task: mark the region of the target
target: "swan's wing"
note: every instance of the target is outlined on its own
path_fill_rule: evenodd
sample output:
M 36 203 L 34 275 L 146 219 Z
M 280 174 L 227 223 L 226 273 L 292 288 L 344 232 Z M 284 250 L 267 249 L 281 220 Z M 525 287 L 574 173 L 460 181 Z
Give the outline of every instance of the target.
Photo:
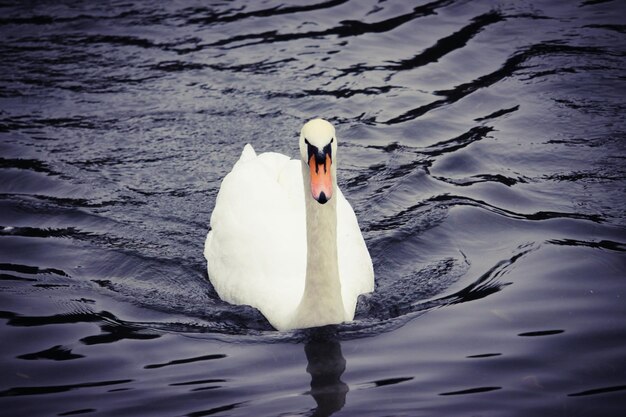
M 258 308 L 275 327 L 292 315 L 297 307 L 303 293 L 306 262 L 305 218 L 300 163 L 278 153 L 266 153 L 256 156 L 248 151 L 247 145 L 240 159 L 222 182 L 211 218 L 211 228 L 205 244 L 205 256 L 207 260 L 209 277 L 219 295 L 222 299 L 235 304 L 246 304 Z
M 371 258 L 365 243 L 354 211 L 339 189 L 337 189 L 338 199 L 337 207 L 338 223 L 337 229 L 339 270 L 344 304 L 349 321 L 353 319 L 358 295 L 369 292 L 374 291 L 374 273 Z

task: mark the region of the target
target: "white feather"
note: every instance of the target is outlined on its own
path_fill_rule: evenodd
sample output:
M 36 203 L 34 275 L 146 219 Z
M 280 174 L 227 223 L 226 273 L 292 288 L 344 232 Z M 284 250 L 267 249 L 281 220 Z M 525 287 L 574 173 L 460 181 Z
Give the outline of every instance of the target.
M 274 327 L 280 330 L 306 326 L 292 321 L 303 296 L 306 275 L 307 249 L 305 199 L 301 162 L 277 153 L 264 153 L 257 156 L 250 145 L 246 145 L 239 160 L 222 182 L 211 218 L 211 230 L 207 236 L 204 253 L 207 260 L 209 277 L 221 299 L 234 304 L 246 304 L 259 309 Z M 374 282 L 372 263 L 352 208 L 338 188 L 337 189 L 337 241 L 337 255 L 345 319 L 352 321 L 358 295 L 373 290 Z

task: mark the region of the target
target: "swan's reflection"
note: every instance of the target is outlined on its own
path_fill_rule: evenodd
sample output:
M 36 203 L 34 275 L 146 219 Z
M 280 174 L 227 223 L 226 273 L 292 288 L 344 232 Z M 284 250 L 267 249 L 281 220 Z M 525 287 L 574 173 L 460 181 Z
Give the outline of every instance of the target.
M 320 417 L 329 416 L 343 408 L 349 387 L 340 379 L 346 367 L 346 361 L 342 354 L 340 342 L 331 336 L 327 335 L 316 335 L 305 343 L 305 352 L 308 363 L 306 370 L 311 376 L 311 389 L 309 393 L 313 397 L 317 404 L 317 408 L 313 410 L 311 416 Z

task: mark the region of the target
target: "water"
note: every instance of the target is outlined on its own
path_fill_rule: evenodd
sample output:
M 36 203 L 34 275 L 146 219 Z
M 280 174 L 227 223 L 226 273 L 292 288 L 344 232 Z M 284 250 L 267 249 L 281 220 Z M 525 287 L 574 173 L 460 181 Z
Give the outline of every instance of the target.
M 319 0 L 315 2 L 94 2 L 3 2 L 0 7 L 0 406 L 12 416 L 119 415 L 182 416 L 329 416 L 508 416 L 619 416 L 626 405 L 626 273 L 626 156 L 624 3 L 617 1 L 394 1 Z M 248 141 L 258 150 L 297 155 L 297 134 L 303 122 L 319 115 L 335 123 L 341 143 L 340 185 L 357 214 L 376 269 L 377 291 L 359 301 L 356 322 L 308 331 L 276 333 L 255 309 L 220 302 L 207 279 L 202 249 L 219 184 Z

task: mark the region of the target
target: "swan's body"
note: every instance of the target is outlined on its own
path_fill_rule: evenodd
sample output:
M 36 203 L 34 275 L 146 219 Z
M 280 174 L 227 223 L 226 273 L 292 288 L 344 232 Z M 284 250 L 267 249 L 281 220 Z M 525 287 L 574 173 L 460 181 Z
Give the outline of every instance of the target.
M 258 308 L 277 330 L 312 327 L 353 320 L 358 295 L 373 290 L 374 282 L 372 263 L 359 228 L 355 214 L 336 184 L 336 142 L 334 128 L 324 120 L 316 119 L 304 125 L 300 139 L 302 162 L 277 153 L 264 153 L 257 156 L 250 145 L 246 145 L 239 160 L 222 183 L 211 218 L 211 230 L 206 238 L 205 249 L 209 277 L 221 299 L 234 304 L 246 304 Z

